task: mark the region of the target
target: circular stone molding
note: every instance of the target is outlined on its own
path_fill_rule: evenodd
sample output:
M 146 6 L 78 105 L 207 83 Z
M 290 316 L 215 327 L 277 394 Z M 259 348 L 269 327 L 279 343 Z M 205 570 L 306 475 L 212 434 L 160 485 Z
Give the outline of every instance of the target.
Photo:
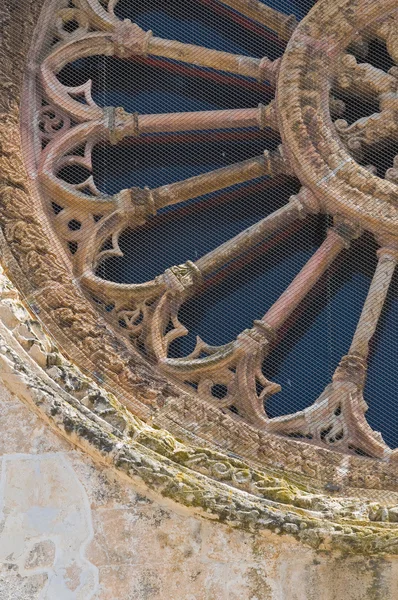
M 395 237 L 398 231 L 398 213 L 397 209 L 398 189 L 396 185 L 373 174 L 367 169 L 358 165 L 334 130 L 330 115 L 329 92 L 335 71 L 334 66 L 351 42 L 363 32 L 376 25 L 398 8 L 395 0 L 385 0 L 381 2 L 341 0 L 331 2 L 319 1 L 294 31 L 282 60 L 278 82 L 278 112 L 284 146 L 294 166 L 294 170 L 303 184 L 308 186 L 330 213 L 346 215 L 381 238 L 390 234 Z M 367 65 L 371 69 L 361 71 L 357 76 L 367 77 L 374 81 L 374 89 L 378 91 L 382 110 L 394 111 L 397 101 L 397 83 L 391 74 L 389 80 L 381 82 L 381 73 Z M 398 38 L 394 30 L 396 21 L 392 20 L 388 36 L 390 54 L 395 57 L 398 50 Z M 393 135 L 396 131 L 389 113 L 390 123 L 388 128 Z M 383 127 L 383 122 L 379 118 L 378 127 Z M 354 60 L 353 69 L 359 69 Z
M 357 552 L 396 552 L 398 512 L 397 456 L 366 423 L 363 391 L 370 328 L 377 326 L 368 319 L 383 307 L 374 300 L 385 297 L 398 258 L 395 240 L 396 184 L 377 177 L 350 156 L 329 115 L 329 97 L 334 65 L 358 32 L 372 27 L 398 8 L 397 1 L 320 0 L 294 31 L 281 61 L 240 61 L 239 69 L 276 84 L 276 102 L 246 117 L 281 131 L 282 149 L 238 168 L 239 173 L 295 174 L 303 186 L 299 194 L 291 199 L 281 221 L 323 211 L 334 216 L 334 225 L 312 262 L 294 283 L 297 290 L 310 284 L 309 272 L 323 268 L 364 229 L 372 231 L 380 242 L 379 263 L 364 310 L 368 328 L 360 322 L 350 352 L 341 362 L 330 385 L 309 410 L 277 420 L 266 419 L 262 400 L 279 387 L 258 375 L 257 366 L 277 328 L 281 305 L 220 350 L 202 344 L 193 364 L 167 358 L 166 313 L 178 331 L 179 296 L 202 278 L 204 269 L 193 263 L 172 267 L 150 285 L 152 329 L 149 357 L 141 354 L 92 301 L 97 284 L 94 266 L 105 240 L 131 222 L 139 223 L 156 209 L 161 193 L 147 190 L 116 194 L 116 205 L 102 195 L 97 199 L 106 214 L 93 229 L 92 245 L 74 259 L 68 252 L 68 241 L 80 243 L 80 237 L 64 240 L 48 204 L 52 192 L 58 192 L 57 171 L 51 168 L 61 156 L 61 162 L 84 137 L 108 135 L 110 143 L 117 143 L 122 135 L 137 135 L 140 119 L 115 109 L 100 109 L 93 103 L 73 102 L 60 114 L 50 104 L 66 91 L 56 83 L 56 73 L 75 56 L 76 43 L 84 55 L 145 56 L 162 42 L 128 22 L 118 23 L 113 11 L 95 0 L 77 0 L 73 3 L 48 1 L 5 3 L 2 17 L 5 33 L 0 59 L 3 74 L 0 103 L 0 212 L 2 263 L 6 273 L 1 275 L 0 322 L 0 363 L 6 384 L 58 431 L 102 462 L 110 462 L 121 472 L 206 517 L 255 531 L 264 528 L 291 534 L 314 547 Z M 230 409 L 230 397 L 221 408 L 212 400 L 203 382 L 200 352 L 206 353 L 215 381 L 232 387 L 241 411 L 238 419 Z M 344 419 L 344 444 L 319 444 L 319 427 L 335 415 L 334 425 Z M 97 300 L 122 305 L 122 294 L 136 298 L 149 292 L 147 283 L 143 291 L 110 284 Z M 37 81 L 51 83 L 54 96 L 37 105 Z M 395 102 L 394 76 L 388 76 L 383 101 Z M 65 186 L 59 202 L 68 196 L 72 208 L 76 192 Z M 185 385 L 189 372 L 199 388 L 198 394 Z M 257 380 L 261 382 L 264 394 L 249 396 Z M 307 442 L 292 436 L 300 426 L 306 433 Z M 237 68 L 233 58 L 224 57 L 227 71 Z M 242 378 L 232 385 L 230 373 L 237 371 Z M 58 35 L 51 43 L 54 14 Z M 40 145 L 40 157 L 32 150 Z M 394 47 L 392 33 L 387 42 Z M 38 136 L 36 124 L 45 136 Z

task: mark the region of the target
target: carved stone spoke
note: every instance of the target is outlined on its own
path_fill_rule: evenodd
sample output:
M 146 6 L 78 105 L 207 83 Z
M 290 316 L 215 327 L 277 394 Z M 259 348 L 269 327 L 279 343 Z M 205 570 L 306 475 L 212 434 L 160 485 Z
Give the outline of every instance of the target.
M 268 6 L 264 3 L 257 0 L 221 0 L 222 4 L 230 7 L 253 20 L 276 32 L 281 39 L 287 41 L 290 37 L 297 24 L 296 19 L 294 15 L 286 15 Z
M 183 181 L 160 187 L 152 191 L 155 205 L 157 209 L 170 205 L 208 194 L 237 184 L 246 182 L 264 176 L 272 176 L 290 173 L 290 169 L 281 156 L 279 152 L 272 153 L 265 151 L 263 155 L 250 159 L 200 175 L 187 179 Z
M 239 75 L 256 79 L 261 82 L 268 81 L 274 84 L 279 61 L 271 61 L 266 57 L 261 59 L 237 55 L 193 45 L 153 37 L 151 31 L 145 32 L 136 25 L 127 20 L 114 25 L 113 33 L 105 33 L 90 32 L 83 36 L 71 39 L 60 45 L 56 46 L 52 53 L 41 64 L 41 78 L 43 87 L 47 96 L 52 103 L 59 105 L 77 120 L 96 119 L 101 117 L 102 109 L 96 105 L 91 95 L 92 80 L 76 87 L 63 85 L 58 78 L 58 74 L 67 63 L 95 55 L 114 56 L 124 59 L 140 56 L 152 55 Z
M 222 71 L 256 79 L 261 82 L 266 81 L 274 83 L 278 61 L 271 61 L 266 57 L 259 59 L 245 56 L 235 55 L 225 52 L 207 49 L 203 47 L 152 37 L 148 45 L 148 54 L 197 65 L 203 67 L 216 69 Z
M 270 327 L 276 331 L 280 328 L 290 315 L 311 290 L 321 276 L 344 248 L 349 246 L 349 241 L 358 235 L 357 229 L 343 222 L 328 231 L 325 241 L 314 255 L 303 268 L 299 274 L 265 315 L 263 319 Z
M 66 86 L 59 81 L 58 74 L 65 65 L 69 62 L 90 56 L 99 55 L 112 56 L 114 52 L 114 43 L 110 37 L 105 34 L 89 33 L 85 37 L 70 41 L 66 44 L 56 48 L 53 52 L 43 63 L 41 67 L 41 78 L 46 95 L 52 103 L 61 107 L 67 113 L 77 121 L 95 120 L 103 117 L 104 110 L 96 104 L 92 96 L 92 80 L 78 86 Z M 147 115 L 130 114 L 117 107 L 106 109 L 108 118 L 113 120 L 123 136 L 136 135 L 147 133 L 226 128 L 258 127 L 262 128 L 271 126 L 276 129 L 276 117 L 271 108 L 259 104 L 259 108 L 247 109 L 242 109 L 169 114 Z M 260 70 L 265 68 L 266 62 L 255 59 L 250 59 L 262 64 Z M 215 64 L 221 64 L 216 57 Z
M 242 232 L 195 262 L 196 266 L 204 276 L 213 273 L 251 248 L 264 239 L 265 236 L 284 228 L 298 218 L 304 218 L 309 213 L 316 213 L 319 208 L 318 204 L 313 200 L 311 205 L 307 198 L 302 194 L 291 198 L 289 203 L 283 207 Z
M 121 107 L 105 107 L 104 112 L 104 120 L 109 133 L 109 141 L 114 145 L 128 137 L 135 138 L 141 134 L 164 133 L 229 129 L 238 129 L 253 128 L 278 130 L 277 119 L 273 102 L 266 106 L 261 104 L 257 108 L 249 109 L 239 109 L 158 114 L 141 115 L 137 113 L 129 114 Z
M 398 251 L 395 247 L 382 246 L 378 251 L 379 258 L 376 270 L 362 311 L 361 316 L 350 347 L 349 354 L 357 356 L 366 361 L 369 351 L 369 343 L 375 332 L 387 295 L 391 282 L 398 260 Z
M 131 132 L 132 118 L 123 111 L 110 114 L 107 108 L 103 120 L 95 120 L 76 126 L 57 136 L 44 151 L 39 168 L 39 178 L 44 190 L 52 202 L 52 208 L 55 212 L 54 224 L 58 233 L 65 241 L 67 250 L 73 258 L 77 277 L 92 291 L 96 289 L 97 298 L 104 295 L 102 288 L 107 285 L 93 273 L 99 263 L 109 255 L 122 256 L 116 240 L 123 229 L 143 225 L 148 217 L 154 216 L 160 208 L 266 175 L 271 176 L 289 173 L 289 169 L 280 151 L 273 153 L 265 152 L 262 156 L 152 190 L 135 188 L 123 190 L 113 196 L 102 195 L 95 185 L 92 169 L 92 152 L 95 144 L 101 141 L 116 143 Z M 77 165 L 87 170 L 87 177 L 72 185 L 61 178 L 63 168 Z M 249 112 L 250 125 L 255 120 L 264 124 L 266 110 L 262 106 L 254 111 L 222 111 L 222 122 L 232 114 L 233 119 Z M 115 250 L 101 253 L 101 247 L 111 235 Z M 177 117 L 184 123 L 192 122 L 194 113 L 181 114 Z M 204 122 L 214 124 L 214 113 L 205 113 Z M 107 296 L 106 305 L 110 306 L 114 302 L 113 287 L 111 297 Z M 103 222 L 97 222 L 111 213 L 115 213 Z M 166 122 L 164 115 L 160 115 L 160 123 Z M 96 247 L 96 255 L 87 249 Z M 129 296 L 135 297 L 134 288 Z
M 210 172 L 179 182 L 163 186 L 152 190 L 135 188 L 122 191 L 113 196 L 102 195 L 95 185 L 92 174 L 78 184 L 70 184 L 61 179 L 60 174 L 65 166 L 78 165 L 87 168 L 88 174 L 92 172 L 92 151 L 95 143 L 113 135 L 103 122 L 94 121 L 76 127 L 51 143 L 44 152 L 39 170 L 40 181 L 49 196 L 62 208 L 68 207 L 80 214 L 105 215 L 114 210 L 124 213 L 124 225 L 135 227 L 144 223 L 148 216 L 155 215 L 160 208 L 200 196 L 263 176 L 278 176 L 290 172 L 280 152 L 270 153 L 266 152 L 261 156 Z M 84 140 L 89 135 L 89 141 Z M 83 146 L 83 152 L 78 152 Z M 97 233 L 94 227 L 92 233 Z
M 276 116 L 273 110 L 273 105 L 265 106 L 260 104 L 258 108 L 248 109 L 238 109 L 184 113 L 174 113 L 147 115 L 137 115 L 137 134 L 174 132 L 183 131 L 193 131 L 244 128 L 253 127 L 264 129 L 267 127 L 277 130 L 277 125 Z
M 286 227 L 296 219 L 303 218 L 309 213 L 316 213 L 319 209 L 319 204 L 303 189 L 298 196 L 293 196 L 288 204 L 226 242 L 195 262 L 189 261 L 181 265 L 171 267 L 152 281 L 135 285 L 119 284 L 105 281 L 94 273 L 103 260 L 111 256 L 123 256 L 118 244 L 119 234 L 127 227 L 129 216 L 129 208 L 118 210 L 99 223 L 94 236 L 77 255 L 76 272 L 82 284 L 90 294 L 105 306 L 113 306 L 111 313 L 113 319 L 119 321 L 128 313 L 135 314 L 139 305 L 145 304 L 145 314 L 141 314 L 140 326 L 133 326 L 133 337 L 140 335 L 149 352 L 159 360 L 167 356 L 167 350 L 172 340 L 186 334 L 187 330 L 178 320 L 178 311 L 182 303 L 200 287 L 204 278 L 212 274 L 252 248 L 269 235 Z M 111 240 L 110 247 L 101 251 L 102 244 L 106 239 Z M 171 320 L 174 329 L 164 335 L 164 330 Z M 129 324 L 123 326 L 127 334 L 131 336 L 131 328 Z M 136 212 L 133 218 L 137 218 Z M 153 309 L 147 308 L 153 305 Z
M 296 436 L 322 444 L 358 452 L 369 456 L 384 457 L 390 453 L 380 434 L 372 431 L 366 420 L 365 415 L 368 407 L 363 397 L 363 390 L 366 378 L 369 344 L 376 330 L 398 260 L 397 248 L 385 246 L 378 251 L 379 260 L 348 354 L 344 356 L 336 370 L 331 383 L 311 407 L 299 413 L 274 419 L 271 425 L 273 431 L 287 435 Z
M 195 293 L 202 283 L 204 278 L 209 276 L 252 248 L 267 237 L 280 230 L 286 228 L 298 218 L 305 218 L 308 213 L 317 213 L 320 205 L 303 189 L 300 194 L 291 198 L 289 203 L 218 247 L 195 262 L 188 261 L 187 263 L 166 269 L 163 279 L 166 284 L 165 294 L 155 311 L 152 323 L 148 326 L 149 332 L 147 342 L 148 350 L 160 361 L 166 359 L 170 342 L 188 332 L 178 320 L 178 311 L 184 301 Z M 173 329 L 165 334 L 169 322 L 173 322 Z
M 108 321 L 115 348 L 129 340 L 126 357 L 133 348 L 142 354 L 141 358 L 157 368 L 160 379 L 178 384 L 173 388 L 192 393 L 201 406 L 215 405 L 230 417 L 271 432 L 346 452 L 385 458 L 390 454 L 380 435 L 371 431 L 364 416 L 367 408 L 362 392 L 366 377 L 368 346 L 377 326 L 397 260 L 395 247 L 398 228 L 398 157 L 380 178 L 375 165 L 360 165 L 369 150 L 398 139 L 398 66 L 385 71 L 363 61 L 372 59 L 371 42 L 381 40 L 394 61 L 398 59 L 398 39 L 395 14 L 396 0 L 383 0 L 384 12 L 369 0 L 318 0 L 303 24 L 257 0 L 221 0 L 220 13 L 261 32 L 262 26 L 289 43 L 281 59 L 271 60 L 263 56 L 246 56 L 158 37 L 127 19 L 118 19 L 117 0 L 74 0 L 73 4 L 60 1 L 45 45 L 29 64 L 29 91 L 35 90 L 24 122 L 34 122 L 32 179 L 46 207 L 55 247 L 63 248 L 73 273 L 73 285 L 78 286 Z M 284 325 L 340 253 L 363 230 L 371 231 L 380 242 L 379 261 L 350 349 L 337 368 L 332 382 L 320 397 L 304 411 L 272 419 L 267 416 L 266 399 L 281 389 L 264 374 L 264 358 L 273 350 Z M 266 262 L 266 250 L 297 227 L 295 221 L 320 212 L 331 216 L 335 222 L 319 248 L 263 317 L 226 345 L 213 347 L 198 338 L 194 352 L 182 358 L 170 358 L 172 342 L 189 333 L 179 312 L 184 302 L 263 253 Z M 221 199 L 211 195 L 224 189 L 222 202 L 232 202 L 236 192 L 244 196 L 247 188 L 263 190 L 266 183 L 293 185 L 294 176 L 301 192 L 291 197 L 288 191 L 280 208 L 197 259 L 187 256 L 148 282 L 133 284 L 116 283 L 105 279 L 104 261 L 123 257 L 121 235 L 129 229 L 156 227 L 167 207 L 198 198 L 195 208 L 211 207 Z M 204 80 L 245 86 L 267 97 L 276 89 L 275 99 L 264 105 L 219 103 L 220 110 L 150 114 L 129 113 L 121 106 L 99 106 L 92 91 L 97 84 L 87 73 L 87 82 L 64 86 L 61 70 L 75 62 L 95 55 L 137 62 L 142 70 L 154 64 L 168 72 L 195 73 Z M 278 138 L 272 152 L 261 148 L 257 156 L 159 187 L 133 186 L 111 195 L 98 190 L 93 153 L 98 145 L 169 143 L 178 140 L 201 143 L 214 137 L 219 140 Z M 17 241 L 29 250 L 26 263 L 35 267 L 29 235 L 24 240 L 10 204 L 5 234 L 9 243 Z M 361 99 L 359 119 L 348 125 L 353 103 Z M 378 113 L 362 116 L 363 109 L 377 102 Z M 175 208 L 176 213 L 192 210 L 189 205 Z
M 159 322 L 164 329 L 168 322 L 168 310 L 174 311 L 174 321 L 177 325 L 172 334 L 172 339 L 179 335 L 184 335 L 184 328 L 177 320 L 176 308 L 178 304 L 175 299 L 164 296 L 155 314 L 155 324 L 157 335 L 152 341 L 154 352 L 156 352 L 164 369 L 174 376 L 185 381 L 207 389 L 220 384 L 226 385 L 227 391 L 223 401 L 223 406 L 234 407 L 242 417 L 259 426 L 264 427 L 268 421 L 264 408 L 265 399 L 280 390 L 280 386 L 268 380 L 262 372 L 262 364 L 279 329 L 298 306 L 342 250 L 348 246 L 351 239 L 359 234 L 358 229 L 342 222 L 329 230 L 324 242 L 280 297 L 268 311 L 261 320 L 255 322 L 253 328 L 240 334 L 236 340 L 221 347 L 211 347 L 198 338 L 197 347 L 190 356 L 180 359 L 167 358 L 167 350 L 169 339 L 158 334 L 162 331 Z M 217 404 L 217 399 L 207 392 L 206 397 Z
M 254 21 L 263 25 L 269 29 L 276 32 L 281 39 L 287 41 L 298 23 L 294 15 L 287 15 L 268 6 L 264 3 L 257 0 L 221 0 L 221 3 L 248 17 Z M 78 3 L 85 11 L 92 23 L 101 29 L 106 30 L 112 28 L 118 21 L 114 11 L 119 0 L 110 0 L 107 4 L 107 11 L 98 0 L 78 0 Z

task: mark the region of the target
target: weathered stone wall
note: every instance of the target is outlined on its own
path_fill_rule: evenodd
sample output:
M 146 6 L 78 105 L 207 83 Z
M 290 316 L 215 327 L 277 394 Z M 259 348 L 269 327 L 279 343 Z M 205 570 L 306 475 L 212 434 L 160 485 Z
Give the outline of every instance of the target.
M 196 517 L 156 497 L 150 497 L 123 479 L 110 468 L 99 466 L 56 434 L 1 384 L 0 391 L 0 449 L 1 457 L 0 502 L 0 600 L 320 600 L 398 600 L 398 558 L 335 555 L 307 548 L 289 536 L 266 532 L 256 535 Z
M 170 472 L 169 452 L 187 452 L 192 459 L 197 454 L 181 444 L 174 447 L 167 433 L 139 423 L 115 405 L 57 352 L 51 352 L 50 341 L 20 302 L 18 294 L 4 275 L 0 276 L 0 600 L 246 600 L 398 600 L 398 567 L 396 526 L 387 519 L 396 510 L 353 498 L 328 498 L 302 491 L 301 501 L 309 497 L 307 509 L 291 506 L 296 497 L 281 479 L 267 479 L 267 500 L 253 504 L 250 493 L 217 483 L 210 478 L 202 478 L 200 490 L 181 465 Z M 253 513 L 262 518 L 262 528 L 244 520 Z M 223 505 L 231 511 L 224 525 L 217 507 Z M 371 520 L 360 524 L 373 505 L 378 508 Z M 324 514 L 319 512 L 319 501 L 326 502 Z M 283 491 L 282 506 L 274 501 Z M 173 479 L 176 487 L 171 495 L 169 481 Z M 334 509 L 337 522 L 329 522 Z M 195 505 L 194 498 L 201 499 L 200 506 Z
M 355 456 L 349 458 L 291 440 L 283 441 L 284 452 L 289 459 L 294 448 L 301 448 L 297 469 L 303 469 L 294 484 L 285 478 L 287 459 L 277 477 L 210 448 L 214 435 L 208 430 L 208 448 L 189 446 L 151 424 L 145 424 L 126 412 L 116 398 L 91 381 L 63 357 L 34 317 L 33 312 L 51 329 L 57 322 L 58 340 L 73 360 L 93 369 L 79 357 L 95 356 L 101 372 L 98 381 L 111 380 L 113 393 L 132 388 L 146 405 L 177 392 L 154 376 L 151 390 L 147 368 L 136 356 L 134 364 L 98 321 L 98 314 L 86 304 L 51 244 L 45 241 L 46 219 L 35 212 L 21 157 L 19 135 L 30 123 L 20 122 L 18 106 L 23 73 L 33 69 L 28 48 L 43 0 L 2 0 L 0 24 L 4 32 L 0 54 L 0 144 L 2 251 L 1 261 L 25 295 L 33 313 L 27 313 L 11 283 L 0 275 L 0 600 L 329 600 L 398 600 L 398 501 L 396 465 Z M 262 466 L 273 467 L 283 451 L 280 438 L 263 442 Z M 190 410 L 189 401 L 173 404 L 174 416 L 180 409 L 197 417 L 197 404 Z M 223 419 L 215 409 L 206 408 L 209 421 L 214 425 Z M 234 426 L 227 434 L 246 445 L 244 435 Z M 321 490 L 304 485 L 310 478 L 329 485 Z M 158 419 L 156 425 L 168 429 L 173 419 Z M 347 496 L 336 496 L 343 488 L 340 478 L 347 478 Z M 363 2 L 370 10 L 377 4 Z

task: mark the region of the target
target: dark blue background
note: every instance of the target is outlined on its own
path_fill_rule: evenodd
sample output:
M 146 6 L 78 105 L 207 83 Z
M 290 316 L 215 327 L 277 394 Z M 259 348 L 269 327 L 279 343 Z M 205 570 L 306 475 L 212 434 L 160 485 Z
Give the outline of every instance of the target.
M 370 236 L 364 236 L 342 258 L 320 283 L 304 304 L 303 310 L 264 365 L 265 374 L 282 385 L 282 391 L 267 403 L 267 412 L 272 416 L 293 412 L 311 404 L 327 385 L 340 359 L 348 350 L 374 270 L 376 246 Z M 184 212 L 181 205 L 167 209 L 151 224 L 134 232 L 127 232 L 120 239 L 125 258 L 109 260 L 100 273 L 117 281 L 138 282 L 147 280 L 162 272 L 168 266 L 197 258 L 285 203 L 290 194 L 298 190 L 295 183 L 252 192 L 251 185 L 241 186 L 241 195 L 231 201 L 221 193 L 189 202 L 192 211 Z M 180 318 L 194 333 L 174 343 L 171 349 L 173 355 L 180 356 L 193 350 L 196 334 L 214 346 L 227 342 L 265 313 L 321 243 L 326 229 L 325 219 L 311 218 L 304 227 L 271 250 L 250 262 L 243 270 L 233 273 L 219 284 L 189 301 L 181 310 Z M 83 61 L 61 74 L 66 82 L 76 82 L 80 76 L 84 81 L 88 67 L 94 75 L 94 98 L 100 105 L 121 105 L 131 112 L 147 113 L 204 110 L 254 106 L 270 97 L 267 85 L 239 86 L 239 78 L 230 77 L 230 83 L 217 83 L 196 77 L 176 74 L 159 66 L 151 67 L 96 57 L 90 61 Z M 179 180 L 260 154 L 266 148 L 274 148 L 279 141 L 263 133 L 243 142 L 238 137 L 229 141 L 201 140 L 200 135 L 189 144 L 176 135 L 173 143 L 149 142 L 96 150 L 94 160 L 97 183 L 102 190 L 112 193 L 126 187 L 147 185 L 153 187 Z M 164 3 L 153 0 L 142 2 L 121 0 L 117 10 L 119 16 L 131 18 L 145 29 L 152 29 L 155 35 L 227 51 L 261 57 L 266 54 L 273 58 L 283 53 L 283 47 L 239 27 L 231 21 L 216 15 L 198 2 L 186 4 L 181 0 Z M 376 337 L 373 341 L 366 395 L 369 422 L 394 447 L 398 445 L 398 417 L 397 322 L 398 314 L 397 285 L 395 281 Z M 269 5 L 301 18 L 306 13 L 312 2 L 276 0 Z M 218 195 L 221 202 L 213 202 Z

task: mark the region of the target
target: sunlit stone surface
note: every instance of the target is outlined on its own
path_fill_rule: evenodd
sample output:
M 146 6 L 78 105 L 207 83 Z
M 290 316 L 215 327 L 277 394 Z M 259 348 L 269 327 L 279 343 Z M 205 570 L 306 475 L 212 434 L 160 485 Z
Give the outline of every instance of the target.
M 184 12 L 181 2 L 163 4 L 152 0 L 6 0 L 0 8 L 0 528 L 0 600 L 398 600 L 398 430 L 395 415 L 398 232 L 397 0 L 330 0 L 262 3 L 255 0 L 194 0 Z

